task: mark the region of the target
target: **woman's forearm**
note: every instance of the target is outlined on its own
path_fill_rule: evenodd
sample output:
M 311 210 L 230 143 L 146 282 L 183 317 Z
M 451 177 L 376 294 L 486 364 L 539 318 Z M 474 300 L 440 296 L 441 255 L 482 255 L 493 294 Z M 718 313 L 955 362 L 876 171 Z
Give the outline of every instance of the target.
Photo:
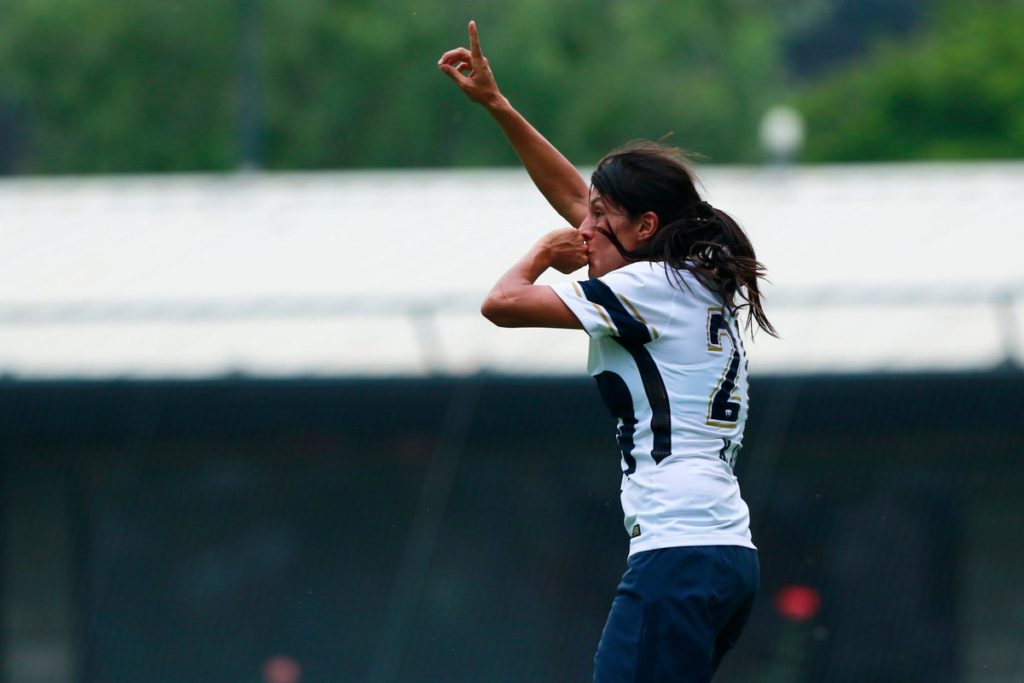
M 534 183 L 554 209 L 574 227 L 578 227 L 588 213 L 588 186 L 573 165 L 521 115 L 514 109 L 500 91 L 481 46 L 475 21 L 470 21 L 468 27 L 471 49 L 459 47 L 446 51 L 437 63 L 440 70 L 453 80 L 469 99 L 486 108 L 506 135 Z
M 554 209 L 574 227 L 578 227 L 586 216 L 588 199 L 588 186 L 576 168 L 502 96 L 498 95 L 493 100 L 483 104 L 498 124 L 521 160 L 532 181 Z

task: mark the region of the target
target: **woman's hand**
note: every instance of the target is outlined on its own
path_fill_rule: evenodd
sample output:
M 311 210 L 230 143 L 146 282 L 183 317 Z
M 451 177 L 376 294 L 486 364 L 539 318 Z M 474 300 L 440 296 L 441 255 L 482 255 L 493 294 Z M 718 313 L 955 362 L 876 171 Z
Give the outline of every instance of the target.
M 440 70 L 447 74 L 471 100 L 486 107 L 490 107 L 501 101 L 502 97 L 486 58 L 482 54 L 475 21 L 470 21 L 468 27 L 471 49 L 459 47 L 444 53 L 438 63 Z
M 580 232 L 573 228 L 561 228 L 548 233 L 538 241 L 537 247 L 544 252 L 547 256 L 550 267 L 554 268 L 565 274 L 572 273 L 588 263 L 588 250 L 587 245 Z

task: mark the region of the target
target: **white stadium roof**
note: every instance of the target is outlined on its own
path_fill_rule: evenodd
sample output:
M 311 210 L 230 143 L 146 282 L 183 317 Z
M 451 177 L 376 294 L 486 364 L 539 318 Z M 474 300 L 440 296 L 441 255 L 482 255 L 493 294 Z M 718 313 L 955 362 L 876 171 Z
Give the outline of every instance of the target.
M 489 170 L 8 179 L 0 181 L 0 375 L 19 378 L 367 376 L 477 373 L 584 374 L 587 338 L 581 332 L 495 329 L 476 312 L 490 284 L 543 232 L 562 223 L 519 170 Z M 709 201 L 734 214 L 747 229 L 774 282 L 767 288 L 767 312 L 782 334 L 780 341 L 761 334 L 748 348 L 754 373 L 795 373 L 983 369 L 1024 360 L 1024 266 L 1024 163 L 798 167 L 786 170 L 709 166 L 701 174 Z

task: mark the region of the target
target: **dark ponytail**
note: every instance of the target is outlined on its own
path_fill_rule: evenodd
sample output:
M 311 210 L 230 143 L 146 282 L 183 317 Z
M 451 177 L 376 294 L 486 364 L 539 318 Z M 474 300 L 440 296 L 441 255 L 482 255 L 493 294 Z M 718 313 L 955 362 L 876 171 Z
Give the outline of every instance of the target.
M 653 237 L 635 251 L 628 251 L 612 233 L 601 230 L 625 258 L 632 261 L 647 260 L 663 262 L 678 286 L 684 286 L 680 271 L 688 271 L 704 286 L 720 295 L 725 306 L 735 315 L 742 308 L 748 309 L 747 326 L 754 324 L 769 334 L 778 336 L 763 310 L 758 280 L 765 277 L 765 267 L 757 260 L 751 243 L 736 221 L 726 213 L 701 200 L 695 186 L 694 177 L 681 151 L 651 143 L 642 143 L 604 156 L 592 175 L 592 186 L 606 199 L 622 208 L 633 219 L 650 210 L 659 217 L 659 226 Z

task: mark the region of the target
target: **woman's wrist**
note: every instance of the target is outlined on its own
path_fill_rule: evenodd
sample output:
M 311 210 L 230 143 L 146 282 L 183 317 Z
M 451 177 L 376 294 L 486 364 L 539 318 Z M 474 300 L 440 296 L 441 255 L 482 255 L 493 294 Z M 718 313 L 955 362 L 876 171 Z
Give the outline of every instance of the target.
M 498 91 L 496 91 L 491 97 L 481 102 L 481 105 L 490 113 L 494 116 L 498 115 L 503 111 L 511 110 L 511 105 L 507 98 Z
M 521 275 L 531 283 L 535 282 L 543 273 L 551 267 L 552 259 L 552 254 L 548 245 L 542 240 L 536 243 L 524 257 L 520 263 L 522 267 Z

